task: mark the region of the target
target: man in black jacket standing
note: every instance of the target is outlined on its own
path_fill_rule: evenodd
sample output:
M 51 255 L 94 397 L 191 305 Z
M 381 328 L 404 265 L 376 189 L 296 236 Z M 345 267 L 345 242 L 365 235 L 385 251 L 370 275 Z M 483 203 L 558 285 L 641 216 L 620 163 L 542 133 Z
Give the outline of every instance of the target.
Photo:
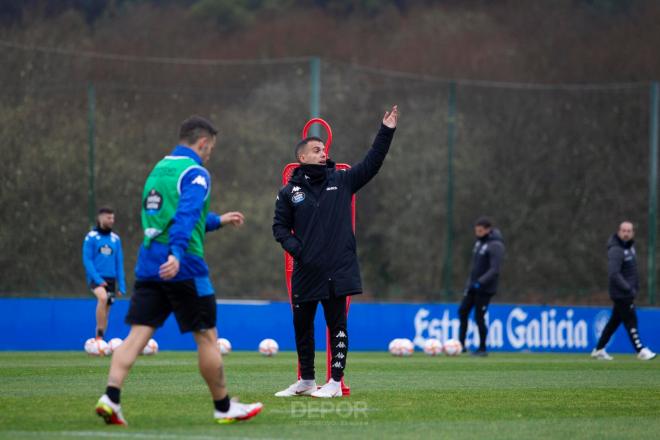
M 617 233 L 612 235 L 608 242 L 608 263 L 609 295 L 614 304 L 611 316 L 602 333 L 596 347 L 591 353 L 592 357 L 601 360 L 612 360 L 613 358 L 606 352 L 605 347 L 620 324 L 623 322 L 633 346 L 640 360 L 650 360 L 657 356 L 642 344 L 638 331 L 637 318 L 634 301 L 639 289 L 639 279 L 637 269 L 636 252 L 634 246 L 634 225 L 628 221 L 624 221 L 620 225 Z
M 388 152 L 397 123 L 399 109 L 395 106 L 385 114 L 382 123 L 371 148 L 363 160 L 348 170 L 336 171 L 335 163 L 327 158 L 322 138 L 308 137 L 297 144 L 295 154 L 300 166 L 294 172 L 288 184 L 280 190 L 277 197 L 273 227 L 274 237 L 294 259 L 292 282 L 293 320 L 301 379 L 286 389 L 275 394 L 279 397 L 306 395 L 328 398 L 342 396 L 341 381 L 346 363 L 348 340 L 346 317 L 346 296 L 362 293 L 361 279 L 356 252 L 356 241 L 352 226 L 352 196 L 378 173 Z M 314 378 L 314 318 L 319 300 L 321 301 L 329 330 L 332 356 L 331 379 L 318 390 Z
M 505 249 L 502 236 L 499 230 L 493 227 L 491 221 L 485 217 L 481 217 L 475 223 L 475 234 L 477 239 L 473 247 L 473 255 L 470 273 L 467 281 L 463 299 L 458 311 L 460 321 L 459 338 L 460 343 L 464 348 L 467 331 L 469 312 L 475 307 L 475 319 L 477 323 L 479 334 L 479 347 L 473 354 L 479 356 L 487 356 L 486 345 L 486 339 L 488 330 L 485 320 L 485 316 L 491 298 L 496 294 L 501 264 L 504 256 Z

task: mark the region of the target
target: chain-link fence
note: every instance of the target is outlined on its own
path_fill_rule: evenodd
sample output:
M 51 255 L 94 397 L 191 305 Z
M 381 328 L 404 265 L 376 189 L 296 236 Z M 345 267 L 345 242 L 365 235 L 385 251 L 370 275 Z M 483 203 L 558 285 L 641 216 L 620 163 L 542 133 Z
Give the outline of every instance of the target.
M 80 250 L 95 207 L 108 204 L 117 210 L 115 230 L 122 236 L 129 284 L 141 238 L 139 220 L 141 188 L 151 167 L 174 146 L 179 123 L 190 114 L 208 115 L 221 129 L 219 144 L 208 167 L 214 177 L 211 207 L 216 211 L 241 210 L 248 220 L 241 230 L 224 229 L 207 237 L 207 256 L 219 297 L 286 299 L 282 252 L 271 233 L 273 208 L 283 166 L 293 160 L 293 148 L 302 127 L 320 101 L 320 113 L 334 128 L 333 159 L 351 164 L 365 155 L 385 109 L 397 102 L 403 115 L 389 157 L 377 178 L 358 194 L 358 247 L 367 297 L 382 300 L 458 300 L 467 273 L 472 245 L 472 221 L 483 213 L 492 217 L 504 234 L 507 250 L 498 300 L 548 303 L 606 301 L 606 241 L 622 218 L 636 222 L 642 284 L 647 285 L 647 246 L 656 231 L 649 231 L 649 84 L 624 84 L 604 86 L 543 86 L 452 81 L 370 69 L 328 61 L 320 62 L 320 88 L 315 86 L 315 63 L 307 59 L 244 62 L 141 59 L 2 47 L 0 53 L 3 80 L 0 84 L 0 108 L 3 160 L 0 165 L 2 211 L 0 291 L 4 294 L 76 295 L 86 293 Z

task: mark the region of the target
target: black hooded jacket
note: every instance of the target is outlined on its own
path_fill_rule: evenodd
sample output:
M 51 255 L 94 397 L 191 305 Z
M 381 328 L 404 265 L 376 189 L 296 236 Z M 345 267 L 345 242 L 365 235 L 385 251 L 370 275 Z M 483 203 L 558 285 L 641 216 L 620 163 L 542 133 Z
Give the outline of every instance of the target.
M 470 274 L 467 281 L 466 290 L 472 290 L 483 294 L 494 295 L 497 291 L 498 280 L 502 262 L 504 257 L 505 249 L 502 234 L 498 229 L 493 228 L 490 233 L 479 239 L 475 243 L 473 249 L 473 256 Z M 478 288 L 474 287 L 475 283 L 479 284 Z
M 294 259 L 294 267 L 292 279 L 292 302 L 297 303 L 328 298 L 331 285 L 337 295 L 354 295 L 362 292 L 360 272 L 356 252 L 356 241 L 352 226 L 352 196 L 378 173 L 388 152 L 395 130 L 381 125 L 371 148 L 364 159 L 348 170 L 336 171 L 334 162 L 327 161 L 324 180 L 312 188 L 301 167 L 295 169 L 291 180 L 278 193 L 273 224 L 273 236 Z
M 630 299 L 634 299 L 639 289 L 639 280 L 637 268 L 636 252 L 634 246 L 634 240 L 625 242 L 620 239 L 616 233 L 610 237 L 607 245 L 608 249 L 608 266 L 609 294 L 611 299 L 615 300 Z

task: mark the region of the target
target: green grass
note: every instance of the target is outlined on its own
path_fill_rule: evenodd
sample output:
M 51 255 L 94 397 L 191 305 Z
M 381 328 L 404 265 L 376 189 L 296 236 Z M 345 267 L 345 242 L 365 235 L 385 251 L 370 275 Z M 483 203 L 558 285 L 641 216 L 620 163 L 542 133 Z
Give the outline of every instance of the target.
M 92 410 L 104 388 L 109 362 L 109 358 L 91 358 L 80 352 L 32 353 L 0 353 L 0 438 L 22 439 L 39 438 L 207 439 L 216 438 L 410 438 L 541 439 L 546 438 L 639 439 L 660 437 L 660 361 L 641 362 L 628 355 L 618 355 L 613 362 L 592 361 L 587 355 L 527 354 L 494 354 L 484 359 L 465 356 L 454 358 L 431 358 L 417 352 L 412 358 L 394 358 L 384 353 L 350 353 L 347 375 L 353 394 L 344 399 L 321 400 L 308 398 L 278 399 L 272 394 L 293 381 L 295 358 L 293 353 L 281 353 L 273 358 L 265 358 L 255 353 L 233 353 L 225 359 L 231 396 L 239 396 L 244 401 L 260 400 L 266 405 L 262 414 L 248 422 L 225 426 L 211 424 L 212 408 L 206 388 L 196 370 L 196 354 L 188 352 L 162 352 L 154 357 L 141 357 L 136 364 L 122 394 L 122 407 L 131 427 L 105 426 Z M 324 354 L 318 353 L 317 361 L 325 360 Z

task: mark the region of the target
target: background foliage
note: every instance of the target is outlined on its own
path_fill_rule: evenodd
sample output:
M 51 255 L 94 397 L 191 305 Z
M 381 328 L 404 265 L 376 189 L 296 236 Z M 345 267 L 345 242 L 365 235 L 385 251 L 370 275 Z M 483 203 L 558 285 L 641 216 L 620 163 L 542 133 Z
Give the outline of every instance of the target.
M 321 113 L 335 129 L 334 159 L 352 164 L 366 153 L 384 110 L 396 102 L 402 110 L 401 126 L 382 172 L 358 197 L 358 240 L 367 296 L 384 300 L 458 299 L 467 270 L 472 240 L 471 222 L 480 214 L 491 214 L 503 231 L 508 248 L 499 300 L 558 303 L 606 301 L 605 242 L 624 216 L 638 222 L 640 266 L 645 277 L 648 195 L 648 81 L 658 77 L 659 58 L 650 55 L 657 28 L 647 25 L 660 17 L 660 7 L 652 2 L 575 1 L 514 7 L 513 2 L 301 1 L 280 2 L 203 0 L 183 2 L 119 1 L 111 2 L 4 2 L 0 11 L 0 112 L 3 160 L 0 164 L 0 247 L 0 290 L 6 294 L 85 294 L 80 250 L 88 225 L 88 84 L 95 85 L 96 204 L 110 204 L 118 210 L 116 230 L 123 238 L 129 282 L 140 238 L 139 199 L 142 185 L 152 165 L 173 147 L 179 122 L 193 112 L 209 116 L 222 128 L 219 147 L 209 166 L 214 176 L 212 207 L 217 211 L 244 210 L 249 222 L 242 230 L 222 230 L 208 238 L 208 258 L 220 297 L 285 298 L 281 251 L 270 233 L 274 197 L 279 186 L 281 169 L 292 159 L 292 147 L 309 115 L 310 73 L 307 54 L 322 54 Z M 450 77 L 464 78 L 457 87 L 452 293 L 443 292 L 442 268 L 447 234 L 447 118 Z M 188 62 L 180 59 L 252 59 L 258 62 Z M 543 86 L 479 81 L 483 79 L 543 82 Z M 117 58 L 90 56 L 88 52 L 123 54 Z M 579 87 L 563 83 L 588 82 L 601 84 Z M 265 59 L 280 56 L 300 57 L 274 62 Z M 145 57 L 168 58 L 150 62 Z

